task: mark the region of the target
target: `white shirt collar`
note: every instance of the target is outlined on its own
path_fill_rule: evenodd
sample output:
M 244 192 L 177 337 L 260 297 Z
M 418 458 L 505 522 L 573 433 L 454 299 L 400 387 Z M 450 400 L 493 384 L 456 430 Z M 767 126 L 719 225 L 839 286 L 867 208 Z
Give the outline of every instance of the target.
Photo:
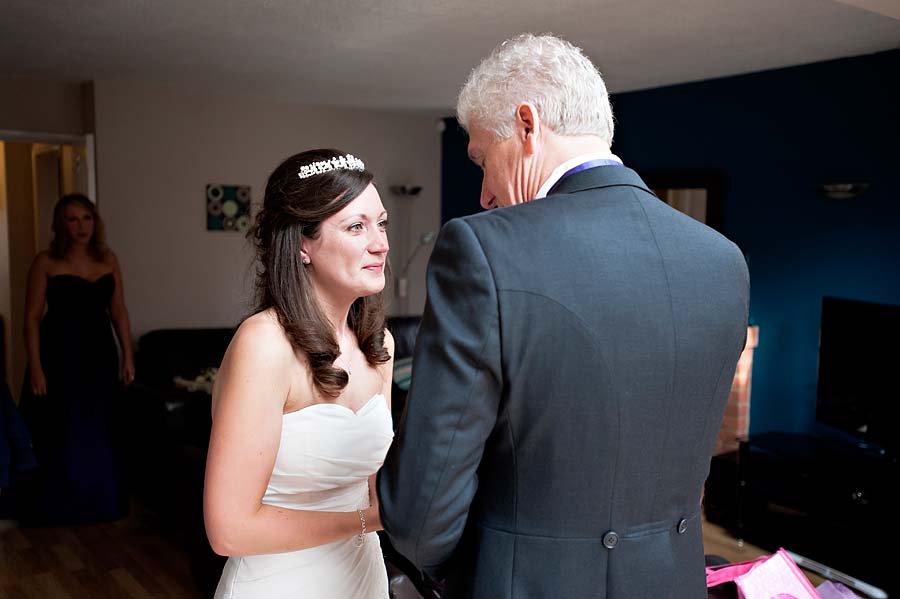
M 541 186 L 535 199 L 545 198 L 549 191 L 563 176 L 566 172 L 575 167 L 593 160 L 610 159 L 622 162 L 620 158 L 609 152 L 599 152 L 580 155 L 572 158 L 561 164 L 553 170 L 547 180 Z

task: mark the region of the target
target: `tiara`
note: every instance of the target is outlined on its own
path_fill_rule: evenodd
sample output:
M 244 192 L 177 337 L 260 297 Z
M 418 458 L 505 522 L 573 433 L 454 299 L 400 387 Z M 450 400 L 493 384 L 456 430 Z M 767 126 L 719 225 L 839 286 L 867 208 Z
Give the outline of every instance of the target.
M 302 179 L 334 170 L 341 169 L 365 171 L 365 163 L 351 154 L 343 155 L 327 160 L 314 162 L 306 165 L 301 166 L 298 176 Z

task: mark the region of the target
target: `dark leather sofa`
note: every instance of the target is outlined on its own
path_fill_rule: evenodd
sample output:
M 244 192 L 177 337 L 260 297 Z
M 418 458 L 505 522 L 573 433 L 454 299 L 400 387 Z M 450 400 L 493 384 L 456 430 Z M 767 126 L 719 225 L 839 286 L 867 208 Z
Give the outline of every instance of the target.
M 218 367 L 234 333 L 232 328 L 157 329 L 141 336 L 135 356 L 136 381 L 128 388 L 125 404 L 127 411 L 126 455 L 132 476 L 129 482 L 132 492 L 146 508 L 158 514 L 161 522 L 186 550 L 193 575 L 204 596 L 213 596 L 225 559 L 213 552 L 207 541 L 203 522 L 202 495 L 206 456 L 211 426 L 211 396 L 204 392 L 177 388 L 173 382 L 176 376 L 191 380 L 207 367 Z
M 203 523 L 202 498 L 204 471 L 211 424 L 211 397 L 207 393 L 176 388 L 173 381 L 176 376 L 191 380 L 206 368 L 219 366 L 235 330 L 231 328 L 157 329 L 140 337 L 136 354 L 136 381 L 129 388 L 123 425 L 128 431 L 126 449 L 131 490 L 146 508 L 160 515 L 160 519 L 186 550 L 194 577 L 203 594 L 212 597 L 225 560 L 213 552 L 207 540 Z M 396 553 L 382 533 L 381 537 L 388 568 L 392 595 L 397 599 L 416 599 L 438 596 L 402 556 Z M 411 356 L 420 319 L 416 316 L 390 317 L 387 324 L 395 339 L 395 359 Z M 392 410 L 396 427 L 407 393 L 395 385 L 392 391 Z

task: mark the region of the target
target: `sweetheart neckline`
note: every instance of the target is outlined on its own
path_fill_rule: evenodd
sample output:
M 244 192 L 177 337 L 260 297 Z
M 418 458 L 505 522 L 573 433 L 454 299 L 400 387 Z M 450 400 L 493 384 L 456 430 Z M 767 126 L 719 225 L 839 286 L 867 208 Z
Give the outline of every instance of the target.
M 383 393 L 376 393 L 364 404 L 356 411 L 346 406 L 337 403 L 323 402 L 312 404 L 296 410 L 282 414 L 283 418 L 290 416 L 321 406 L 325 406 L 336 407 L 350 413 L 354 418 L 364 411 L 378 398 L 382 398 L 386 403 L 386 399 Z
M 62 273 L 48 276 L 48 280 L 51 279 L 61 277 L 69 277 L 78 279 L 86 282 L 90 284 L 94 284 L 107 277 L 113 276 L 114 272 L 110 272 L 104 274 L 97 278 L 92 280 L 82 276 L 70 273 Z

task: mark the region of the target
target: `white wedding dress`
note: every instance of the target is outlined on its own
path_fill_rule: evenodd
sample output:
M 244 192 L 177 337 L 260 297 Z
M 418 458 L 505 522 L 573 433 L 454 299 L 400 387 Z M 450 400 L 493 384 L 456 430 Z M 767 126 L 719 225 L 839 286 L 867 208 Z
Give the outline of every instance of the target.
M 262 501 L 266 504 L 300 510 L 329 511 L 355 511 L 369 506 L 368 478 L 381 466 L 393 437 L 391 414 L 384 395 L 373 396 L 357 413 L 339 404 L 317 404 L 283 415 L 281 439 L 272 475 Z M 216 599 L 268 599 L 289 598 L 318 599 L 363 599 L 388 598 L 388 579 L 377 533 L 370 532 L 360 547 L 354 537 L 303 550 L 284 553 L 231 557 L 227 561 L 215 595 Z

